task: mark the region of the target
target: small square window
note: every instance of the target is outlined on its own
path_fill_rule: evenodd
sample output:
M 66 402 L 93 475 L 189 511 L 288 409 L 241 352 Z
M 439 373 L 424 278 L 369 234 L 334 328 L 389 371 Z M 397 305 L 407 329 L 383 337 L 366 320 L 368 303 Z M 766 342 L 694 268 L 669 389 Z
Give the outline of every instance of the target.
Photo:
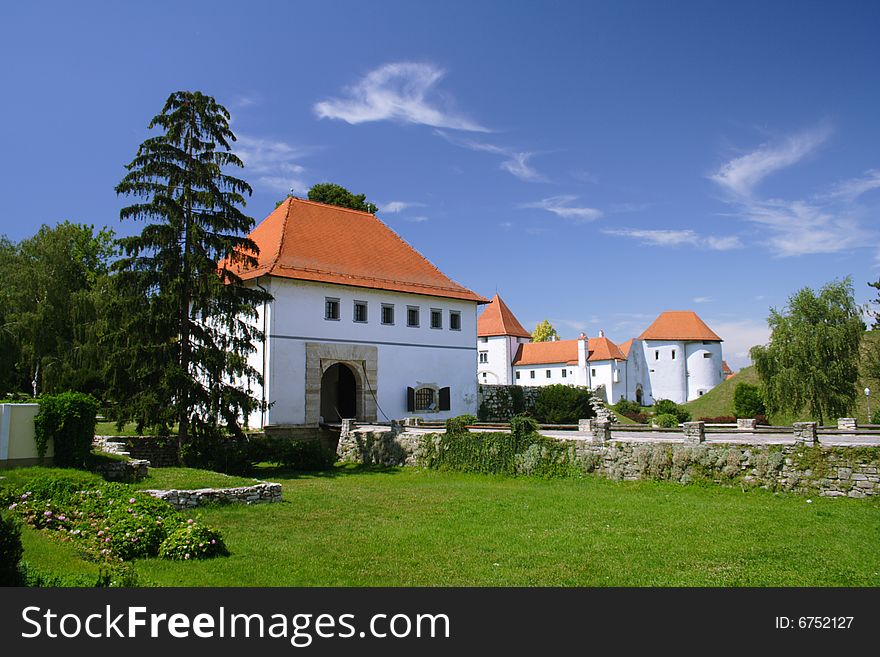
M 450 330 L 461 331 L 461 313 L 458 311 L 450 311 L 449 320 L 449 326 Z
M 521 373 L 520 371 L 516 371 L 515 376 L 515 377 L 518 381 L 520 378 Z
M 394 325 L 394 306 L 391 304 L 382 304 L 381 311 L 381 323 L 385 325 Z
M 591 376 L 595 377 L 596 375 L 596 370 L 597 369 L 593 368 L 591 370 Z
M 551 370 L 547 369 L 549 370 L 546 370 L 546 378 L 551 378 Z
M 531 371 L 530 372 L 530 378 L 533 379 L 535 378 L 535 371 L 533 370 Z
M 488 341 L 488 337 L 481 337 L 480 336 L 479 341 L 483 343 L 487 343 Z
M 561 373 L 562 374 L 562 378 L 566 378 L 567 376 L 567 370 L 563 369 Z
M 675 360 L 676 355 L 676 351 L 674 350 L 672 350 L 671 353 L 671 359 L 674 360 Z
M 339 313 L 340 301 L 338 298 L 325 298 L 325 320 L 334 320 L 338 321 L 340 317 Z
M 430 325 L 432 329 L 442 329 L 442 319 L 443 315 L 442 310 L 438 309 L 431 309 L 430 314 Z
M 420 315 L 420 311 L 419 307 L 411 306 L 407 306 L 407 327 L 419 327 Z
M 416 390 L 414 395 L 415 399 L 415 411 L 430 411 L 435 410 L 435 391 L 431 388 L 424 387 Z
M 707 358 L 708 359 L 712 358 L 712 354 L 708 352 L 704 352 L 703 354 L 703 358 Z
M 354 313 L 353 322 L 364 323 L 368 322 L 367 315 L 367 302 L 363 301 L 354 301 Z

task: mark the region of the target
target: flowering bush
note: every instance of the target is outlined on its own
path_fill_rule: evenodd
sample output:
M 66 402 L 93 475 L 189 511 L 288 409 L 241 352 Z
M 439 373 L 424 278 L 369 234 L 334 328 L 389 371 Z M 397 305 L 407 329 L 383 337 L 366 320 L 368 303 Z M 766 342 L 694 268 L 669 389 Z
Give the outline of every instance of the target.
M 63 541 L 73 542 L 90 556 L 98 560 L 116 562 L 160 554 L 163 543 L 171 534 L 192 529 L 194 522 L 162 501 L 118 483 L 90 484 L 86 491 L 74 480 L 41 476 L 29 481 L 23 489 L 2 489 L 2 500 L 9 510 L 34 529 L 48 531 Z M 209 534 L 210 550 L 198 549 L 190 551 L 190 558 L 197 559 L 227 553 L 219 532 L 199 526 L 200 532 Z M 205 541 L 198 537 L 195 546 Z
M 19 567 L 19 562 L 23 552 L 20 536 L 20 524 L 12 517 L 7 517 L 0 512 L 0 586 L 13 586 L 18 584 L 20 580 Z
M 203 526 L 190 519 L 187 524 L 171 532 L 162 543 L 159 549 L 159 556 L 167 559 L 180 560 L 201 559 L 228 555 L 228 551 L 219 532 Z

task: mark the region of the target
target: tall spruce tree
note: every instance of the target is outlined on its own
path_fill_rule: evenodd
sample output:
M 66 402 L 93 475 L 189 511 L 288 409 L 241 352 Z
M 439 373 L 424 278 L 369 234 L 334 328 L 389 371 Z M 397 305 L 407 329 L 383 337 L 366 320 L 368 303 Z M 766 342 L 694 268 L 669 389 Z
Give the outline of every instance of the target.
M 767 411 L 797 413 L 806 408 L 812 417 L 821 423 L 825 420 L 846 415 L 852 410 L 858 393 L 857 388 L 860 343 L 865 329 L 859 308 L 854 299 L 851 278 L 826 284 L 818 293 L 806 287 L 790 297 L 783 313 L 771 308 L 768 324 L 772 332 L 769 345 L 753 347 L 750 352 L 764 388 Z
M 118 240 L 125 256 L 118 261 L 109 311 L 112 325 L 106 335 L 112 356 L 108 372 L 116 404 L 111 414 L 118 421 L 135 420 L 140 430 L 147 426 L 169 429 L 176 421 L 181 446 L 194 434 L 214 434 L 221 424 L 238 433 L 240 420 L 261 405 L 252 392 L 252 383 L 260 382 L 260 374 L 246 361 L 261 333 L 255 323 L 258 305 L 272 298 L 263 289 L 245 286 L 236 272 L 256 264 L 257 246 L 246 237 L 254 222 L 241 210 L 252 190 L 246 182 L 227 173 L 230 168 L 244 166 L 229 145 L 236 139 L 229 126 L 229 112 L 214 99 L 199 92 L 179 91 L 170 95 L 161 111 L 147 126 L 164 132 L 143 142 L 116 190 L 118 194 L 136 196 L 140 201 L 121 210 L 121 219 L 148 222 L 139 235 Z

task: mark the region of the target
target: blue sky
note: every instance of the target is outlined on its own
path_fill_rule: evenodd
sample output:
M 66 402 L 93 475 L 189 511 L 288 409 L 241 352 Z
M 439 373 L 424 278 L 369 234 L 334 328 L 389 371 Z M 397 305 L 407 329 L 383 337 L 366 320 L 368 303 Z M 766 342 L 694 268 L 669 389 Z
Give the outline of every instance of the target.
M 259 222 L 291 188 L 301 196 L 314 182 L 335 181 L 379 204 L 380 217 L 455 280 L 488 297 L 498 290 L 527 328 L 548 317 L 565 337 L 602 330 L 619 343 L 640 333 L 662 309 L 695 309 L 725 340 L 725 357 L 735 368 L 744 365 L 748 346 L 765 340 L 768 307 L 781 307 L 795 290 L 851 275 L 860 303 L 873 297 L 866 283 L 880 279 L 880 2 L 708 2 L 216 2 L 4 3 L 0 9 L 0 140 L 4 157 L 0 161 L 0 232 L 17 241 L 61 220 L 107 225 L 124 234 L 139 228 L 117 219 L 124 202 L 113 190 L 168 94 L 179 89 L 202 90 L 230 108 L 247 179 L 255 189 L 246 211 Z

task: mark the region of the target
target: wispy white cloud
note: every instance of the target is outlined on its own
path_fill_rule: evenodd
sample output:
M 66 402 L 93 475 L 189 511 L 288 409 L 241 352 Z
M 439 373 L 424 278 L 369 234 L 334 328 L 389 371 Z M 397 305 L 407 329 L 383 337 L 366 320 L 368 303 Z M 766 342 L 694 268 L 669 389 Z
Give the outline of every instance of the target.
M 301 178 L 306 169 L 295 161 L 307 155 L 308 150 L 293 146 L 283 141 L 253 137 L 239 133 L 234 149 L 245 165 L 245 172 L 254 185 L 275 191 L 284 192 L 305 193 L 310 186 Z
M 532 152 L 519 151 L 489 143 L 468 139 L 454 137 L 441 130 L 435 130 L 434 133 L 456 146 L 479 152 L 485 152 L 498 155 L 504 158 L 499 167 L 503 170 L 526 182 L 547 182 L 547 178 L 530 165 L 529 160 L 536 154 Z
M 697 296 L 699 297 L 694 297 L 692 300 L 693 303 L 702 304 L 708 303 L 712 302 L 712 298 L 704 296 Z
M 880 245 L 880 233 L 874 229 L 865 228 L 861 219 L 864 210 L 856 203 L 861 196 L 880 187 L 880 171 L 873 169 L 867 171 L 863 176 L 838 182 L 827 191 L 792 200 L 754 195 L 754 188 L 769 174 L 795 164 L 811 153 L 829 137 L 831 130 L 826 124 L 798 134 L 771 145 L 765 145 L 753 152 L 736 158 L 726 163 L 711 178 L 728 194 L 724 201 L 735 209 L 732 215 L 760 227 L 761 242 L 777 256 L 790 257 L 811 254 L 834 253 L 858 247 Z
M 454 111 L 444 99 L 449 97 L 435 93 L 437 84 L 446 75 L 444 70 L 428 63 L 396 62 L 386 64 L 370 72 L 356 84 L 346 89 L 345 97 L 325 100 L 315 104 L 313 110 L 319 118 L 339 119 L 351 124 L 388 120 L 466 131 L 489 132 L 486 127 Z
M 422 215 L 417 216 L 407 217 L 405 220 L 414 223 L 421 223 L 429 221 L 429 217 Z
M 397 201 L 389 201 L 389 202 L 382 204 L 380 208 L 381 212 L 391 214 L 398 214 L 410 208 L 419 207 L 425 207 L 424 203 L 417 202 Z
M 702 236 L 695 231 L 690 229 L 675 230 L 667 229 L 608 229 L 601 231 L 606 234 L 634 239 L 645 245 L 661 247 L 672 247 L 685 245 L 722 251 L 740 248 L 742 244 L 737 236 Z
M 721 166 L 710 178 L 726 190 L 738 197 L 749 197 L 756 186 L 770 174 L 795 164 L 811 153 L 830 136 L 832 130 L 826 125 L 822 125 L 773 143 L 768 143 L 751 152 L 732 159 Z
M 723 339 L 722 348 L 724 358 L 733 369 L 737 370 L 750 364 L 749 350 L 754 346 L 766 344 L 769 340 L 771 334 L 765 320 L 747 319 L 732 320 L 715 317 L 706 317 L 706 322 L 718 336 Z
M 575 223 L 585 223 L 593 221 L 603 216 L 603 211 L 591 207 L 571 205 L 576 201 L 578 197 L 573 195 L 561 195 L 543 199 L 535 202 L 523 204 L 518 207 L 523 208 L 535 208 L 544 210 L 555 214 L 560 217 L 573 221 Z

